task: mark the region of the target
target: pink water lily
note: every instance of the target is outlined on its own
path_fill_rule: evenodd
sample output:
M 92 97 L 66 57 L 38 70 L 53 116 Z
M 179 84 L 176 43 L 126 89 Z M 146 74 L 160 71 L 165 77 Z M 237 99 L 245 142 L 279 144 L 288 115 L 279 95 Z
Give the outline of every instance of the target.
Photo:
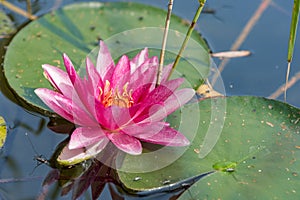
M 96 66 L 95 66 L 88 57 L 86 60 L 86 75 L 83 79 L 78 75 L 70 59 L 64 53 L 63 58 L 66 71 L 47 64 L 43 65 L 44 73 L 46 77 L 54 88 L 54 90 L 43 88 L 36 89 L 35 92 L 46 105 L 61 116 L 71 122 L 77 125 L 70 138 L 69 144 L 64 149 L 60 159 L 70 161 L 83 158 L 87 151 L 91 157 L 101 152 L 110 141 L 118 148 L 123 151 L 130 154 L 137 155 L 142 153 L 142 148 L 141 141 L 168 146 L 184 146 L 189 145 L 189 141 L 183 134 L 172 128 L 164 120 L 168 115 L 176 110 L 190 100 L 194 94 L 194 90 L 189 88 L 177 90 L 184 80 L 180 78 L 172 80 L 166 80 L 170 72 L 172 65 L 168 65 L 163 68 L 161 85 L 155 86 L 158 67 L 158 61 L 157 57 L 148 57 L 148 50 L 146 48 L 140 52 L 131 60 L 125 55 L 121 57 L 115 66 L 107 46 L 101 40 Z

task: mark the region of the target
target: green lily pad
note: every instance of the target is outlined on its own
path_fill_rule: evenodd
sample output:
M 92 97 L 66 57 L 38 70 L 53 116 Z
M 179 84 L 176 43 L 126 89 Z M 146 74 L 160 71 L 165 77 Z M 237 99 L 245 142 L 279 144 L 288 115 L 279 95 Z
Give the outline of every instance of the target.
M 6 125 L 4 118 L 0 116 L 0 148 L 2 148 L 5 142 L 7 134 L 7 130 Z
M 45 114 L 49 114 L 50 109 L 45 105 L 41 101 L 34 93 L 34 89 L 42 87 L 51 88 L 47 80 L 43 77 L 42 64 L 50 64 L 56 66 L 63 67 L 62 53 L 67 53 L 78 70 L 89 53 L 98 46 L 100 39 L 104 40 L 109 47 L 114 59 L 118 59 L 124 53 L 129 54 L 135 51 L 148 47 L 155 51 L 150 51 L 151 56 L 158 55 L 158 51 L 154 50 L 160 48 L 162 39 L 164 22 L 166 15 L 166 11 L 149 6 L 133 3 L 94 3 L 80 3 L 67 6 L 45 15 L 25 26 L 13 39 L 9 45 L 4 60 L 4 71 L 8 84 L 23 101 L 45 111 Z M 194 32 L 191 40 L 188 45 L 187 50 L 183 56 L 185 60 L 179 64 L 177 71 L 180 76 L 188 77 L 187 80 L 192 87 L 196 87 L 200 85 L 204 77 L 208 74 L 210 63 L 207 45 L 197 32 Z M 173 62 L 176 54 L 180 46 L 188 27 L 184 20 L 176 16 L 172 16 L 171 29 L 175 30 L 170 32 L 167 48 L 169 53 L 166 62 Z
M 125 156 L 124 165 L 118 172 L 125 189 L 136 192 L 146 190 L 157 191 L 166 184 L 173 184 L 188 178 L 211 171 L 215 172 L 201 179 L 184 193 L 181 199 L 297 199 L 300 186 L 299 178 L 300 170 L 300 164 L 299 160 L 300 154 L 300 110 L 285 103 L 258 97 L 231 97 L 225 98 L 219 97 L 201 101 L 197 106 L 199 106 L 199 125 L 195 136 L 186 152 L 177 160 L 171 164 L 161 169 L 143 173 L 125 172 L 132 166 L 137 164 L 132 161 L 137 161 L 133 156 Z M 191 117 L 184 121 L 186 125 L 182 124 L 181 132 L 190 136 L 190 126 L 198 121 L 195 117 L 195 104 L 186 104 L 180 113 L 190 113 Z M 178 120 L 178 112 L 167 118 L 171 124 L 176 124 Z M 209 128 L 217 131 L 221 128 L 221 134 L 217 137 L 214 132 L 208 132 Z M 204 138 L 214 138 L 218 141 L 209 140 Z M 139 176 L 139 182 L 134 178 Z M 175 147 L 173 152 L 179 151 Z M 143 163 L 147 165 L 152 163 Z

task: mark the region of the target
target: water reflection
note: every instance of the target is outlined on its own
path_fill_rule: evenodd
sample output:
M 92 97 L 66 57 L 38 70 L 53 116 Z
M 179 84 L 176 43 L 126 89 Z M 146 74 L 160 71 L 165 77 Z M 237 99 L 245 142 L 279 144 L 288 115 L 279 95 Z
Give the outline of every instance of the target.
M 88 160 L 78 164 L 70 166 L 66 166 L 60 165 L 57 161 L 57 157 L 61 152 L 62 148 L 68 143 L 68 138 L 59 144 L 52 156 L 49 160 L 38 160 L 52 168 L 48 173 L 43 181 L 42 193 L 41 193 L 39 198 L 45 198 L 50 196 L 59 195 L 64 196 L 68 194 L 72 196 L 72 199 L 76 199 L 85 195 L 91 195 L 91 199 L 98 199 L 104 191 L 106 195 L 110 195 L 112 199 L 116 200 L 119 199 L 133 199 L 137 198 L 150 199 L 175 199 L 179 196 L 195 182 L 201 178 L 211 173 L 211 172 L 194 177 L 175 183 L 171 183 L 170 181 L 166 181 L 163 186 L 156 189 L 141 192 L 129 191 L 125 190 L 118 177 L 117 171 L 114 168 L 115 158 L 120 151 L 110 142 L 100 155 L 106 158 L 101 158 L 101 160 L 105 160 L 105 163 L 109 163 L 109 167 L 98 160 L 100 158 Z M 104 190 L 107 185 L 109 193 L 105 190 Z M 86 193 L 90 187 L 91 193 Z M 141 181 L 137 177 L 134 181 Z M 59 190 L 60 194 L 55 193 Z M 52 191 L 48 189 L 52 187 Z

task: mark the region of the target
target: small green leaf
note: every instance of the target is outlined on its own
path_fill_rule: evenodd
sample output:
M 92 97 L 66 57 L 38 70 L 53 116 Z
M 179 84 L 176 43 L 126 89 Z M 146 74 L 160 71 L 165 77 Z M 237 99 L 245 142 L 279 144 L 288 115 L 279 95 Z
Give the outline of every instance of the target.
M 0 116 L 0 148 L 2 148 L 5 142 L 7 134 L 7 130 L 6 125 L 4 118 Z
M 224 162 L 219 162 L 215 163 L 212 167 L 214 167 L 212 168 L 218 171 L 227 172 L 233 172 L 235 169 L 237 165 L 237 162 L 226 161 Z

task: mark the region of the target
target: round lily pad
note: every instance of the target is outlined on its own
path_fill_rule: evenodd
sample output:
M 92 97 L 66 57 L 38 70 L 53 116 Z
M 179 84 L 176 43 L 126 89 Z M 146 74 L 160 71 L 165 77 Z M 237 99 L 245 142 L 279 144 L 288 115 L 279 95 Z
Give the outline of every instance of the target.
M 162 169 L 144 173 L 126 172 L 119 170 L 120 179 L 126 188 L 130 191 L 138 192 L 147 190 L 152 192 L 159 191 L 161 187 L 166 187 L 191 177 L 213 171 L 214 172 L 202 178 L 186 191 L 180 199 L 297 199 L 300 186 L 299 178 L 300 170 L 300 110 L 285 103 L 258 97 L 219 97 L 201 101 L 197 106 L 199 106 L 199 122 L 197 133 L 187 151 L 176 161 Z M 188 135 L 190 131 L 189 126 L 198 121 L 194 120 L 195 104 L 186 104 L 180 112 L 190 112 L 192 117 L 184 121 L 188 124 L 181 131 Z M 123 169 L 137 164 L 132 162 L 135 158 L 131 156 L 125 157 Z M 177 124 L 178 112 L 167 118 L 171 124 Z M 222 127 L 220 137 L 215 137 L 213 132 L 208 133 L 209 129 L 217 130 Z M 206 136 L 217 139 L 216 142 L 204 140 Z M 207 151 L 207 144 L 211 145 L 211 150 Z M 213 111 L 219 114 L 213 116 Z M 222 108 L 226 104 L 226 111 Z M 174 152 L 178 151 L 174 147 Z M 136 177 L 140 177 L 137 182 Z
M 162 39 L 163 31 L 166 15 L 166 11 L 153 7 L 135 3 L 104 3 L 93 2 L 89 3 L 84 3 L 72 4 L 45 15 L 30 23 L 18 32 L 9 45 L 4 60 L 4 72 L 8 83 L 12 89 L 24 102 L 34 106 L 43 111 L 49 114 L 50 109 L 45 105 L 41 101 L 33 92 L 38 87 L 52 88 L 43 75 L 42 64 L 49 64 L 63 68 L 62 53 L 66 53 L 72 60 L 75 66 L 78 70 L 89 53 L 98 46 L 100 40 L 104 40 L 107 44 L 113 56 L 116 60 L 124 53 L 128 53 L 148 47 L 153 49 L 151 56 L 156 55 L 160 52 L 155 49 L 160 48 Z M 188 45 L 187 52 L 184 57 L 186 61 L 181 62 L 176 70 L 180 75 L 186 77 L 191 86 L 195 88 L 200 85 L 203 78 L 208 74 L 210 63 L 207 45 L 198 33 L 194 31 L 191 42 Z M 188 24 L 182 19 L 173 15 L 171 21 L 171 26 L 170 37 L 168 41 L 167 49 L 173 56 L 167 57 L 166 64 L 172 62 L 188 28 Z

